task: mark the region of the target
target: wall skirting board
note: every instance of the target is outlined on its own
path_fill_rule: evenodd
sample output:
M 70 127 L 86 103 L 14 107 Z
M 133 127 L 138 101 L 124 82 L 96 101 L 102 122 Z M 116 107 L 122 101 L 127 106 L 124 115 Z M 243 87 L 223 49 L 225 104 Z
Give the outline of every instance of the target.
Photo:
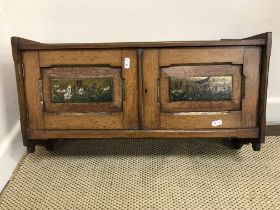
M 10 132 L 1 139 L 0 144 L 0 193 L 9 180 L 15 168 L 26 152 L 26 151 L 22 144 L 21 138 L 20 125 L 19 120 L 10 131 Z
M 280 136 L 280 122 L 276 123 L 278 124 L 271 124 L 266 126 L 266 136 Z
M 267 104 L 267 118 L 266 135 L 269 136 L 279 136 L 280 134 L 280 98 L 274 97 L 268 97 Z
M 19 120 L 18 122 L 4 138 L 5 139 L 1 139 L 0 150 L 0 192 L 1 192 L 9 180 L 15 168 L 26 152 L 26 151 L 22 144 L 21 137 L 20 127 Z M 280 121 L 269 121 L 267 124 L 266 131 L 266 135 L 269 136 L 276 136 L 280 135 Z M 277 105 L 279 111 L 280 103 L 278 104 Z M 276 110 L 276 104 L 272 105 L 275 106 L 275 112 Z M 268 105 L 268 108 L 273 107 Z

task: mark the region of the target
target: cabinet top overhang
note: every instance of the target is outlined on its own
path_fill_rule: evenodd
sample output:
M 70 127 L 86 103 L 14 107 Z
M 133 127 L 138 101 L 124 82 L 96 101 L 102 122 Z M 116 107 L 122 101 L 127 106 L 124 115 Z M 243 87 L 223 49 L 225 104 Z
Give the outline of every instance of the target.
M 58 43 L 50 44 L 42 43 L 22 38 L 18 37 L 11 37 L 12 45 L 19 50 L 46 50 L 51 49 L 49 50 L 64 49 L 98 49 L 105 48 L 109 49 L 116 48 L 151 48 L 174 47 L 201 47 L 224 46 L 255 46 L 266 45 L 266 39 L 261 37 L 255 36 L 257 37 L 251 37 L 243 39 L 224 39 L 216 41 L 174 41 L 152 42 L 126 42 L 104 43 Z

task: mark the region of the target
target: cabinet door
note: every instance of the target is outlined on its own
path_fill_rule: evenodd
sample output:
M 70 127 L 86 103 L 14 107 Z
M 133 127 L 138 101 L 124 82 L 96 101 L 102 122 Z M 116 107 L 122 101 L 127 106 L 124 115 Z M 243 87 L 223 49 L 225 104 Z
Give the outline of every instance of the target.
M 29 112 L 28 127 L 32 129 L 138 129 L 138 107 L 137 72 L 137 55 L 136 50 L 75 50 L 71 51 L 65 50 L 56 51 L 50 50 L 44 51 L 29 51 L 23 53 L 23 59 L 25 74 L 25 85 L 27 104 Z M 125 66 L 123 60 L 127 60 Z
M 208 47 L 171 49 L 148 49 L 143 51 L 143 66 L 142 70 L 143 80 L 143 106 L 142 108 L 143 128 L 148 129 L 198 129 L 221 128 L 243 128 L 256 127 L 257 119 L 257 110 L 259 87 L 259 69 L 261 49 L 257 47 L 241 47 Z

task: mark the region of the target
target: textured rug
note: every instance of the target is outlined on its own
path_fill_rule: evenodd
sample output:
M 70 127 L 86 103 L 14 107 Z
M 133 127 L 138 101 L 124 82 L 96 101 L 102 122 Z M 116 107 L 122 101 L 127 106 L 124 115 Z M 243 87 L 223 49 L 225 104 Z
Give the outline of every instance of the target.
M 147 139 L 143 140 L 110 140 L 106 139 L 90 140 L 76 140 L 66 141 L 53 152 L 48 152 L 43 148 L 37 147 L 35 154 L 29 154 L 23 159 L 2 196 L 0 202 L 0 209 L 255 209 L 280 209 L 280 138 L 274 137 L 268 137 L 260 152 L 254 152 L 250 145 L 243 146 L 241 150 L 230 150 L 221 140 L 214 140 L 208 141 L 203 139 L 181 140 L 176 139 L 164 140 Z

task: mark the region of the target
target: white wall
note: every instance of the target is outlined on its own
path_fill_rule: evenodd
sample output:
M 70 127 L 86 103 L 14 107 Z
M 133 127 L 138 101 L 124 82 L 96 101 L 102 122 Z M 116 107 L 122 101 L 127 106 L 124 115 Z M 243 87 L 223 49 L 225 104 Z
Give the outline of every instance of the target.
M 130 0 L 79 0 L 47 0 L 43 1 L 35 0 L 0 0 L 0 120 L 0 190 L 3 174 L 10 174 L 10 171 L 4 171 L 3 167 L 8 165 L 13 168 L 19 157 L 23 154 L 19 135 L 13 133 L 19 133 L 18 118 L 18 112 L 15 80 L 10 45 L 10 36 L 14 35 L 43 42 L 108 42 L 131 41 L 211 40 L 225 38 L 241 38 L 269 31 L 273 31 L 273 45 L 270 69 L 268 100 L 268 121 L 280 121 L 280 87 L 279 83 L 280 73 L 277 68 L 280 64 L 280 43 L 280 0 L 214 0 L 210 1 L 204 0 L 140 0 L 136 1 Z M 8 155 L 7 163 L 1 160 Z M 3 149 L 11 148 L 9 154 Z M 3 147 L 4 144 L 13 146 L 7 146 Z
M 11 51 L 9 41 L 11 33 L 8 23 L 3 15 L 3 11 L 0 4 L 0 192 L 4 186 L 5 186 L 18 162 L 23 155 L 25 151 L 22 145 L 21 141 L 21 137 L 19 119 L 18 104 L 17 100 L 16 91 L 15 76 L 12 62 Z

